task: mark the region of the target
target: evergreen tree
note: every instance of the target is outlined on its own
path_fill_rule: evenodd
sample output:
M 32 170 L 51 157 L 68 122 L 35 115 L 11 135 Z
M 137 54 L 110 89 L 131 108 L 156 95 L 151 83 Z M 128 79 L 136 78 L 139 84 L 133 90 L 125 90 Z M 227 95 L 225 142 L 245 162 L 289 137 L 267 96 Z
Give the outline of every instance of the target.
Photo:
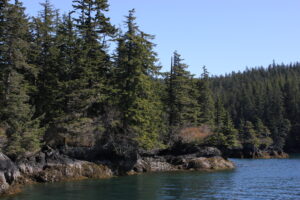
M 127 134 L 133 133 L 140 146 L 147 149 L 157 148 L 160 143 L 159 139 L 162 126 L 162 106 L 157 92 L 155 88 L 155 77 L 158 73 L 160 68 L 156 63 L 157 61 L 156 54 L 153 50 L 154 44 L 150 42 L 154 37 L 139 30 L 139 29 L 135 22 L 134 10 L 130 10 L 126 22 L 127 28 L 127 32 L 118 39 L 116 76 L 118 84 L 118 95 L 120 99 L 120 108 L 122 115 L 122 125 L 125 132 Z
M 212 128 L 214 125 L 214 118 L 215 120 L 214 113 L 214 100 L 213 100 L 209 84 L 209 74 L 205 66 L 203 68 L 203 72 L 199 81 L 199 94 L 198 103 L 200 106 L 201 113 L 199 117 L 199 119 L 200 123 L 210 125 Z
M 257 119 L 255 125 L 255 131 L 256 129 L 257 136 L 259 140 L 260 146 L 263 149 L 265 149 L 269 147 L 273 144 L 273 141 L 271 137 L 271 133 L 269 129 L 263 123 L 261 119 Z
M 53 122 L 53 118 L 55 118 L 57 114 L 56 101 L 59 95 L 58 88 L 58 84 L 59 80 L 57 72 L 59 71 L 59 67 L 56 63 L 58 51 L 56 47 L 56 43 L 55 39 L 56 31 L 55 23 L 56 11 L 53 7 L 49 0 L 47 0 L 43 3 L 41 3 L 42 9 L 39 13 L 39 17 L 33 18 L 32 27 L 32 38 L 33 38 L 29 60 L 29 62 L 37 66 L 38 70 L 38 78 L 37 83 L 38 93 L 35 99 L 37 106 L 37 115 L 45 114 L 45 117 L 43 121 L 43 125 L 47 125 L 48 123 Z
M 116 30 L 107 16 L 109 5 L 107 0 L 73 0 L 73 11 L 62 17 L 48 0 L 41 4 L 43 8 L 39 15 L 30 20 L 25 16 L 22 4 L 17 0 L 13 4 L 8 0 L 0 0 L 0 148 L 13 157 L 38 150 L 42 142 L 52 145 L 52 140 L 61 140 L 65 144 L 107 147 L 110 141 L 113 146 L 120 142 L 119 153 L 131 146 L 136 151 L 136 140 L 142 148 L 149 149 L 160 147 L 163 136 L 166 144 L 170 144 L 174 138 L 186 128 L 209 127 L 215 132 L 205 141 L 205 145 L 214 145 L 227 150 L 238 148 L 251 151 L 262 150 L 277 150 L 300 151 L 300 131 L 300 63 L 286 65 L 274 63 L 267 68 L 259 67 L 223 76 L 210 77 L 205 66 L 200 78 L 196 78 L 188 71 L 179 54 L 175 51 L 171 65 L 171 71 L 165 74 L 165 79 L 161 78 L 160 68 L 157 64 L 157 56 L 153 49 L 152 36 L 141 31 L 135 23 L 134 10 L 130 11 L 126 23 L 127 31 L 123 34 L 120 30 L 117 44 L 116 54 L 113 61 L 109 52 L 109 44 L 115 36 Z M 43 137 L 45 128 L 47 136 Z M 124 137 L 127 143 L 123 145 Z
M 250 121 L 246 121 L 243 125 L 241 130 L 240 131 L 240 135 L 241 141 L 244 146 L 250 146 L 252 148 L 257 148 L 259 144 L 257 143 L 259 142 L 257 138 L 256 132 L 253 125 Z
M 168 86 L 168 92 L 169 96 L 167 101 L 169 117 L 169 121 L 170 135 L 172 138 L 174 135 L 174 131 L 179 128 L 187 126 L 193 126 L 198 125 L 198 118 L 200 110 L 197 101 L 198 92 L 196 91 L 195 82 L 190 72 L 186 70 L 188 66 L 182 62 L 180 55 L 176 52 L 174 52 L 174 56 L 172 60 L 171 69 L 167 82 Z
M 72 73 L 73 78 L 72 82 L 73 92 L 69 96 L 69 105 L 72 112 L 81 113 L 82 116 L 93 115 L 98 115 L 94 108 L 104 103 L 107 98 L 107 82 L 108 84 L 107 76 L 110 72 L 112 64 L 110 60 L 110 57 L 107 52 L 106 38 L 114 35 L 116 29 L 111 24 L 109 20 L 105 15 L 109 7 L 107 0 L 97 0 L 93 1 L 87 0 L 74 0 L 73 2 L 74 12 L 77 12 L 78 16 L 74 19 L 76 23 L 76 30 L 78 34 L 78 38 L 76 41 L 78 50 L 75 54 L 74 62 Z M 92 110 L 92 114 L 88 112 Z
M 56 75 L 58 79 L 57 84 L 58 92 L 56 97 L 57 113 L 47 133 L 49 140 L 56 140 L 61 137 L 64 145 L 79 145 L 83 143 L 79 142 L 89 135 L 93 142 L 100 139 L 105 130 L 104 123 L 106 114 L 105 109 L 105 105 L 108 101 L 107 88 L 107 74 L 110 73 L 111 64 L 110 57 L 107 52 L 106 37 L 112 36 L 115 30 L 105 15 L 109 6 L 106 0 L 97 0 L 93 1 L 87 0 L 74 0 L 73 5 L 74 11 L 70 13 L 69 16 L 65 16 L 57 29 L 56 38 L 55 36 L 57 53 L 55 66 L 59 67 Z M 70 16 L 75 11 L 76 19 Z M 63 96 L 58 95 L 63 93 Z
M 235 148 L 240 146 L 240 143 L 238 137 L 238 130 L 236 129 L 235 128 L 230 116 L 231 115 L 227 112 L 226 111 L 223 122 L 223 126 L 221 130 L 221 131 L 224 135 L 226 137 L 226 141 L 225 146 L 228 148 Z
M 261 67 L 248 70 L 242 73 L 233 73 L 225 76 L 215 77 L 210 79 L 213 92 L 217 96 L 221 95 L 224 102 L 225 109 L 229 111 L 235 126 L 245 126 L 239 121 L 249 121 L 255 124 L 255 130 L 259 145 L 261 149 L 273 148 L 277 150 L 283 150 L 283 148 L 290 150 L 297 149 L 295 139 L 291 138 L 297 138 L 297 124 L 299 124 L 299 118 L 297 114 L 299 110 L 299 101 L 300 103 L 299 92 L 299 63 L 287 65 L 277 65 L 274 63 L 265 69 Z M 288 140 L 286 144 L 286 139 Z
M 116 32 L 115 26 L 111 25 L 110 19 L 104 15 L 109 10 L 109 6 L 106 0 L 73 0 L 73 4 L 74 10 L 79 16 L 75 20 L 80 38 L 81 49 L 82 59 L 80 64 L 85 70 L 85 75 L 88 82 L 90 86 L 97 88 L 101 87 L 101 84 L 104 84 L 105 80 L 103 80 L 107 74 L 110 70 L 111 66 L 109 55 L 107 53 L 107 45 L 106 41 L 108 37 L 112 37 Z
M 40 139 L 44 130 L 39 128 L 39 119 L 33 119 L 34 108 L 30 103 L 30 92 L 32 91 L 33 87 L 28 80 L 26 80 L 27 75 L 34 71 L 34 66 L 28 64 L 27 61 L 28 44 L 27 40 L 28 32 L 28 20 L 24 13 L 24 8 L 19 1 L 15 1 L 15 4 L 11 4 L 7 1 L 2 1 L 0 9 L 1 23 L 1 43 L 0 50 L 1 54 L 0 69 L 1 80 L 0 78 L 1 92 L 1 104 L 0 109 L 1 127 L 5 130 L 8 140 L 5 150 L 7 154 L 13 157 L 20 155 L 20 153 L 31 152 L 38 150 L 40 145 Z
M 80 54 L 80 50 L 77 44 L 77 36 L 75 32 L 74 27 L 75 26 L 70 13 L 67 15 L 63 15 L 62 22 L 58 25 L 57 32 L 55 40 L 56 40 L 56 47 L 58 51 L 58 54 L 55 61 L 57 70 L 56 72 L 58 81 L 57 80 L 57 84 L 56 109 L 56 113 L 57 111 L 56 117 L 61 117 L 69 112 L 68 107 L 68 95 L 74 90 L 73 85 L 73 80 L 80 76 L 80 70 L 78 70 L 77 61 L 76 57 Z
M 224 125 L 224 123 L 226 115 L 227 114 L 221 99 L 220 97 L 217 97 L 215 103 L 215 115 L 214 113 L 215 118 L 215 122 L 214 122 L 216 130 L 219 131 L 221 130 Z

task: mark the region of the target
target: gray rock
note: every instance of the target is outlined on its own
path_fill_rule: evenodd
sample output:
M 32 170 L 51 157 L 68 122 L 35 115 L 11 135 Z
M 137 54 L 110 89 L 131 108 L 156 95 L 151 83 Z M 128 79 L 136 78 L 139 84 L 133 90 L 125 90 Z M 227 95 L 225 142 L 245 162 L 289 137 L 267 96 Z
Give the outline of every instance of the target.
M 222 154 L 220 150 L 214 147 L 202 147 L 204 148 L 200 148 L 198 154 L 197 152 L 197 157 L 210 157 L 221 156 Z
M 201 170 L 218 170 L 231 169 L 235 168 L 234 164 L 232 162 L 221 157 L 212 157 L 208 158 L 204 157 L 199 157 L 201 158 L 195 158 L 187 161 L 187 167 L 188 169 Z
M 167 162 L 164 158 L 160 157 L 156 158 L 148 157 L 144 157 L 146 158 L 141 158 L 137 160 L 136 164 L 134 165 L 133 170 L 140 173 L 143 172 L 157 172 L 168 171 L 172 171 L 177 170 L 176 166 L 173 165 Z
M 65 180 L 73 180 L 85 178 L 104 178 L 111 177 L 113 174 L 111 170 L 106 166 L 86 161 L 82 161 L 74 159 L 72 159 L 67 156 L 60 154 L 59 152 L 49 148 L 30 157 L 24 158 L 18 162 L 18 166 L 21 172 L 25 175 L 30 179 L 34 181 L 41 182 L 55 182 Z
M 0 194 L 2 194 L 6 193 L 9 189 L 11 185 L 15 184 L 20 177 L 20 173 L 17 167 L 7 156 L 0 152 Z
M 195 154 L 188 154 L 190 155 L 179 156 L 175 156 L 147 157 L 139 158 L 134 166 L 133 171 L 138 173 L 145 172 L 157 172 L 165 171 L 188 170 L 220 170 L 231 169 L 235 168 L 234 164 L 230 161 L 219 156 L 209 157 L 199 157 Z

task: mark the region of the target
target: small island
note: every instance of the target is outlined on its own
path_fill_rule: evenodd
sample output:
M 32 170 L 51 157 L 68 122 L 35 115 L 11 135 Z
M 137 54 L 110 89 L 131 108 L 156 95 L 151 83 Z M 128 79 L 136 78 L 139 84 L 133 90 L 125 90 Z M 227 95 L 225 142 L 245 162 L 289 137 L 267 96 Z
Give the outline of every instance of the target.
M 211 76 L 204 65 L 200 76 L 192 75 L 179 52 L 174 51 L 168 71 L 162 71 L 153 41 L 154 36 L 143 31 L 138 27 L 134 8 L 130 10 L 125 20 L 123 29 L 112 24 L 108 16 L 109 4 L 107 0 L 90 1 L 80 0 L 73 0 L 73 10 L 63 15 L 47 0 L 42 4 L 42 9 L 36 17 L 30 17 L 25 14 L 25 8 L 21 1 L 0 0 L 0 188 L 0 195 L 13 194 L 19 192 L 23 185 L 41 183 L 89 179 L 100 179 L 138 174 L 148 172 L 185 171 L 206 171 L 231 170 L 236 167 L 229 158 L 289 158 L 288 153 L 300 152 L 300 63 L 286 64 L 273 63 L 267 68 L 260 67 L 218 76 Z

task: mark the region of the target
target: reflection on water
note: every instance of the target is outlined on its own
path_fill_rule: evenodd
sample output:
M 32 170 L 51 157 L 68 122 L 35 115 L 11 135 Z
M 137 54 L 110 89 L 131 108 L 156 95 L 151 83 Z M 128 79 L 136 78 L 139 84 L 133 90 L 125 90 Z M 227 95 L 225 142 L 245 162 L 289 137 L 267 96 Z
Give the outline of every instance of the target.
M 121 177 L 104 180 L 91 180 L 79 182 L 60 183 L 28 186 L 23 193 L 12 197 L 0 199 L 3 200 L 190 200 L 207 199 L 211 200 L 218 199 L 245 199 L 249 200 L 268 199 L 300 199 L 300 157 L 294 157 L 290 159 L 254 160 L 243 160 L 233 159 L 237 166 L 236 170 L 211 173 L 189 172 L 161 173 L 153 173 L 136 176 Z

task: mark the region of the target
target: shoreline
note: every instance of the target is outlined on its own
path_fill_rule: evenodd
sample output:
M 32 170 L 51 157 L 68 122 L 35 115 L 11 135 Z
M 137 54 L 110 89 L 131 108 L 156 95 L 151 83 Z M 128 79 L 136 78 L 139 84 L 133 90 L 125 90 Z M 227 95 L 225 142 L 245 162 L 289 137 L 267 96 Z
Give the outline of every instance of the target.
M 0 152 L 0 197 L 17 194 L 21 192 L 23 186 L 28 184 L 79 181 L 89 179 L 103 179 L 131 175 L 137 175 L 150 172 L 206 171 L 214 171 L 235 169 L 235 164 L 231 161 L 218 155 L 207 156 L 198 154 L 189 154 L 177 156 L 172 155 L 156 156 L 158 155 L 143 156 L 139 156 L 131 166 L 125 170 L 123 165 L 129 164 L 119 160 L 119 163 L 113 163 L 109 161 L 98 161 L 92 162 L 74 159 L 62 154 L 54 150 L 48 150 L 43 152 L 39 152 L 32 156 L 14 162 L 5 155 Z M 210 150 L 216 150 L 212 148 L 207 148 Z
M 191 154 L 173 155 L 169 154 L 161 155 L 157 153 L 139 155 L 135 161 L 127 160 L 129 163 L 133 163 L 130 167 L 126 166 L 124 171 L 124 165 L 129 164 L 118 159 L 118 163 L 114 163 L 106 160 L 93 162 L 75 159 L 63 154 L 60 154 L 57 150 L 49 149 L 39 152 L 32 156 L 20 160 L 16 162 L 11 161 L 8 157 L 1 153 L 0 154 L 0 197 L 9 196 L 20 193 L 25 185 L 32 184 L 41 184 L 46 183 L 78 181 L 90 179 L 104 179 L 116 177 L 135 175 L 140 175 L 146 173 L 169 172 L 188 172 L 192 171 L 211 172 L 215 172 L 223 170 L 231 170 L 235 169 L 235 165 L 229 158 L 242 159 L 244 157 L 223 157 L 218 149 L 211 147 L 205 147 L 201 152 Z M 262 157 L 252 157 L 247 159 L 270 159 L 279 158 L 284 159 L 289 157 L 288 153 L 283 153 L 271 155 L 265 152 Z

